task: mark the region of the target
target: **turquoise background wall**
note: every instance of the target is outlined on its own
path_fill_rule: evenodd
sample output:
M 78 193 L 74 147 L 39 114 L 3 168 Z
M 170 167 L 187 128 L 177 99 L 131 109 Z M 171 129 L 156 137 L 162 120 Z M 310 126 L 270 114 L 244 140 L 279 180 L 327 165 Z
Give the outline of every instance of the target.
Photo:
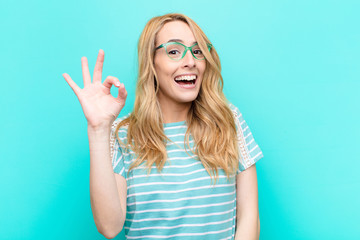
M 121 115 L 132 110 L 136 75 L 136 45 L 142 29 L 151 17 L 171 12 L 185 13 L 196 21 L 208 36 L 219 53 L 222 64 L 226 95 L 242 112 L 265 156 L 257 164 L 261 229 L 260 239 L 360 239 L 359 217 L 360 211 L 359 175 L 360 159 L 359 135 L 360 45 L 360 2 L 356 0 L 306 0 L 288 1 L 284 0 L 234 1 L 91 1 L 36 1 L 2 1 L 0 11 L 1 38 L 0 137 L 1 156 L 0 167 L 0 239 L 105 239 L 97 230 L 92 217 L 89 194 L 89 152 L 86 121 L 77 98 L 61 75 L 66 72 L 83 88 L 80 57 L 87 56 L 92 73 L 99 48 L 105 51 L 104 77 L 112 74 L 124 82 L 129 94 L 126 107 Z M 123 231 L 116 239 L 124 239 Z

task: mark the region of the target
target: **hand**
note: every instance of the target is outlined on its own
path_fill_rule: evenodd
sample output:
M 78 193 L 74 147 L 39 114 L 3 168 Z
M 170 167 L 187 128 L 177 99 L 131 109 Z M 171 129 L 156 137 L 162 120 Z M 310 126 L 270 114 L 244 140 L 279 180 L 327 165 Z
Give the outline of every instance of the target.
M 92 83 L 86 56 L 81 58 L 84 84 L 84 88 L 80 89 L 67 73 L 64 73 L 63 76 L 76 95 L 81 105 L 89 126 L 94 127 L 109 125 L 116 119 L 125 104 L 127 93 L 124 84 L 119 81 L 116 77 L 108 76 L 105 80 L 103 84 L 101 82 L 104 59 L 104 51 L 100 49 L 97 59 L 93 76 L 93 81 Z M 119 88 L 117 98 L 113 97 L 110 92 L 111 86 L 114 85 Z

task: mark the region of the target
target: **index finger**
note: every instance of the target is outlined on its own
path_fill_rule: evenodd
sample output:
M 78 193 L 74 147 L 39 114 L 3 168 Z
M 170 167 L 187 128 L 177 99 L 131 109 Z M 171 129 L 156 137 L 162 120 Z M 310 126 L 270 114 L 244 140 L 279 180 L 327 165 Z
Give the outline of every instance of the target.
M 100 48 L 98 55 L 96 63 L 94 70 L 93 78 L 93 82 L 100 82 L 101 84 L 102 73 L 104 58 L 104 51 L 101 49 Z
M 76 95 L 77 97 L 81 89 L 77 86 L 77 85 L 71 78 L 67 73 L 63 73 L 65 74 L 62 74 L 65 79 L 69 85 L 73 90 Z

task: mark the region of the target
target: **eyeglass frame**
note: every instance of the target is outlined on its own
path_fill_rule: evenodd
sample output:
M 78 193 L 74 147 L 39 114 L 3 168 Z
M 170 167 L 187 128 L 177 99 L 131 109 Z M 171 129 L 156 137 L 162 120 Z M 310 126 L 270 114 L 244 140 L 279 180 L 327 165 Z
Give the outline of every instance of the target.
M 183 59 L 186 54 L 186 53 L 189 49 L 191 53 L 194 58 L 198 60 L 205 60 L 205 55 L 203 59 L 200 59 L 195 56 L 192 50 L 193 47 L 199 44 L 197 43 L 196 43 L 193 45 L 189 47 L 188 47 L 183 44 L 179 42 L 166 42 L 168 43 L 164 43 L 155 48 L 155 51 L 163 47 L 165 48 L 166 53 L 169 58 L 175 61 L 179 61 L 179 60 Z M 172 44 L 182 45 L 185 49 L 181 58 L 177 59 L 175 59 L 169 56 L 167 51 L 166 50 L 166 46 Z M 212 47 L 212 44 L 209 43 L 207 44 L 208 48 L 209 53 Z

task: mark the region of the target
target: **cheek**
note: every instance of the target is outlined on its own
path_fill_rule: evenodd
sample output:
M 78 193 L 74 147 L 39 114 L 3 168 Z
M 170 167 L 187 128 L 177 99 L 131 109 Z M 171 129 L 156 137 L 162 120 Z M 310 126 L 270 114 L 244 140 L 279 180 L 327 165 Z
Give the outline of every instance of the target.
M 165 62 L 161 65 L 159 65 L 155 68 L 158 78 L 159 86 L 162 87 L 168 86 L 173 83 L 171 83 L 173 79 L 173 77 L 176 72 L 176 67 L 172 64 L 170 64 Z
M 200 70 L 202 74 L 203 75 L 206 69 L 206 62 L 202 63 L 199 67 Z
M 175 72 L 177 67 L 167 61 L 160 61 L 162 60 L 156 62 L 155 69 L 159 77 L 161 76 L 163 77 L 167 77 L 172 76 Z

